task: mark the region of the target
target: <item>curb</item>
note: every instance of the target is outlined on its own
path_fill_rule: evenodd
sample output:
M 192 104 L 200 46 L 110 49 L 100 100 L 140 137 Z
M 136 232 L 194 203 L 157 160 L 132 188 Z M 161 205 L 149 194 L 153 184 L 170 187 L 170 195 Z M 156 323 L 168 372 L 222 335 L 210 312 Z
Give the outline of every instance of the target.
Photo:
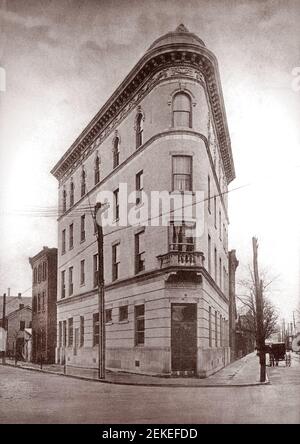
M 263 386 L 271 384 L 267 376 L 267 381 L 263 382 L 248 383 L 234 384 L 211 384 L 201 385 L 193 384 L 189 385 L 180 383 L 178 384 L 173 383 L 169 384 L 157 383 L 143 383 L 127 382 L 103 380 L 100 380 L 83 376 L 73 375 L 66 374 L 53 371 L 29 367 L 20 366 L 6 363 L 4 366 L 12 367 L 17 369 L 26 370 L 59 376 L 63 377 L 67 377 L 79 380 L 88 381 L 98 383 L 127 386 L 155 387 L 161 387 L 184 388 L 219 388 L 242 387 Z

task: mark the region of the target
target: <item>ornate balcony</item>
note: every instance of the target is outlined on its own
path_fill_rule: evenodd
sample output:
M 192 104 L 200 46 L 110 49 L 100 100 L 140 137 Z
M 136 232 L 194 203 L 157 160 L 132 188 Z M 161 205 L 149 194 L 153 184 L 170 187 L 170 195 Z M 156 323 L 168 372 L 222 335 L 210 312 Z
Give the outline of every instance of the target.
M 201 252 L 196 252 L 198 251 L 190 252 L 172 251 L 163 255 L 157 256 L 160 263 L 160 268 L 175 267 L 191 268 L 192 267 L 202 267 L 204 264 L 204 254 Z

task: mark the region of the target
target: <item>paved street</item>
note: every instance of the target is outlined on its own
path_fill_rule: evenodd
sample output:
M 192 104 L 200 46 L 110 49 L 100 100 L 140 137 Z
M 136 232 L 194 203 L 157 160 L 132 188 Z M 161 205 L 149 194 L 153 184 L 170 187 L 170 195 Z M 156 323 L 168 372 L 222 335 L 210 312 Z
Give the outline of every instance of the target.
M 78 380 L 71 378 L 10 367 L 0 366 L 0 423 L 168 423 L 300 423 L 300 367 L 299 360 L 293 360 L 292 368 L 286 368 L 281 364 L 278 368 L 270 369 L 271 384 L 264 386 L 240 387 L 158 387 L 126 386 Z

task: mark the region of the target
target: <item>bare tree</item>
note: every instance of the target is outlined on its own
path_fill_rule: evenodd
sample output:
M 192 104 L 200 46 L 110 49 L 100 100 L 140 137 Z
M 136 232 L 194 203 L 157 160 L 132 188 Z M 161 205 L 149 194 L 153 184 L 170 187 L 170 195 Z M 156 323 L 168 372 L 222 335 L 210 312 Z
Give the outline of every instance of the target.
M 253 338 L 257 340 L 257 321 L 256 310 L 255 287 L 253 271 L 249 265 L 248 270 L 248 277 L 239 281 L 239 287 L 241 291 L 237 297 L 239 304 L 243 309 L 244 313 L 243 318 L 243 322 L 241 326 L 242 331 L 246 332 L 252 336 Z M 279 315 L 275 305 L 270 301 L 269 294 L 271 285 L 275 280 L 277 278 L 271 280 L 267 278 L 267 274 L 264 270 L 261 274 L 263 298 L 263 336 L 264 340 L 268 339 L 272 334 L 278 331 L 278 319 Z

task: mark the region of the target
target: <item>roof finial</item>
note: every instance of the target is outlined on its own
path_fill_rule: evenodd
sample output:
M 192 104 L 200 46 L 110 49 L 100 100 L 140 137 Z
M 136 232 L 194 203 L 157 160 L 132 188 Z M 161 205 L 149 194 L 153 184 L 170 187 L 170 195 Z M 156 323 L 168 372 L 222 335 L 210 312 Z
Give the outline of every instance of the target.
M 180 32 L 184 33 L 189 32 L 187 28 L 186 28 L 184 24 L 180 24 L 176 29 L 176 32 Z

